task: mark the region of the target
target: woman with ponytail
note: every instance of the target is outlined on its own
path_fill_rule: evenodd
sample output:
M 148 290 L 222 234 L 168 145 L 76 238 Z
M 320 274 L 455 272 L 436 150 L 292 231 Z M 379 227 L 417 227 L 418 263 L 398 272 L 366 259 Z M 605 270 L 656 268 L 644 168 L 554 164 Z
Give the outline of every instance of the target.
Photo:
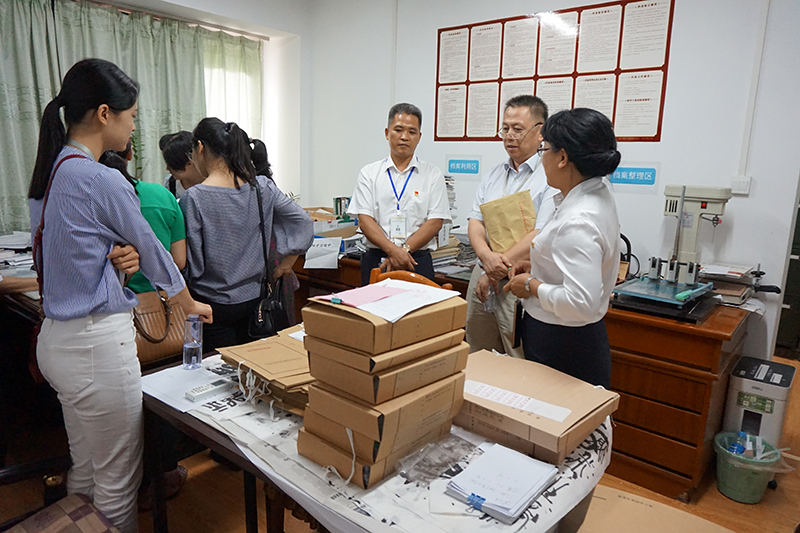
M 43 375 L 59 395 L 73 463 L 67 478 L 67 492 L 87 494 L 96 506 L 123 533 L 138 531 L 136 498 L 142 473 L 143 414 L 140 366 L 137 357 L 131 309 L 138 303 L 135 294 L 122 286 L 122 274 L 139 270 L 125 263 L 113 263 L 111 258 L 120 255 L 118 244 L 128 244 L 138 250 L 140 270 L 171 297 L 175 297 L 188 313 L 197 313 L 210 322 L 211 308 L 191 298 L 174 262 L 142 217 L 134 189 L 119 172 L 96 162 L 105 150 L 124 150 L 134 129 L 134 118 L 137 111 L 138 85 L 115 65 L 101 59 L 86 59 L 75 64 L 66 74 L 59 95 L 47 105 L 42 119 L 37 156 L 29 192 L 35 263 L 39 277 L 44 319 L 37 341 L 37 361 Z M 66 130 L 58 113 L 63 106 Z
M 282 257 L 280 264 L 268 270 L 273 281 L 290 273 L 297 256 L 306 252 L 313 240 L 313 223 L 303 209 L 280 191 L 269 177 L 256 174 L 252 160 L 253 156 L 249 136 L 234 123 L 225 123 L 216 118 L 204 118 L 194 130 L 192 160 L 205 181 L 190 188 L 182 195 L 180 205 L 185 217 L 187 233 L 187 265 L 185 276 L 191 291 L 200 301 L 209 303 L 214 311 L 215 323 L 204 329 L 204 350 L 241 344 L 251 341 L 247 331 L 248 318 L 260 299 L 261 281 L 267 268 L 264 261 L 257 189 L 261 192 L 266 243 L 274 236 L 277 251 Z
M 522 300 L 525 311 L 521 326 L 523 349 L 526 359 L 544 364 L 595 385 L 610 386 L 611 359 L 608 338 L 603 318 L 607 311 L 610 297 L 616 283 L 619 267 L 619 224 L 615 202 L 607 176 L 615 170 L 621 159 L 611 122 L 604 114 L 591 109 L 578 108 L 559 112 L 546 121 L 541 131 L 542 143 L 539 149 L 548 184 L 561 192 L 554 197 L 556 211 L 533 241 L 529 260 L 512 266 L 511 280 L 503 290 L 510 291 Z

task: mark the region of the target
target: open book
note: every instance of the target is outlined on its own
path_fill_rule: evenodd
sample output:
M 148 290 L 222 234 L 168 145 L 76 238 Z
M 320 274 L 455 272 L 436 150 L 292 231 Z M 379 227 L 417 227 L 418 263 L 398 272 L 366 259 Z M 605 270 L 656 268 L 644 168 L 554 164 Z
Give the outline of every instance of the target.
M 558 474 L 558 468 L 553 465 L 534 459 L 496 443 L 448 483 L 445 493 L 507 524 L 512 524 L 533 501 L 537 497 L 551 484 Z

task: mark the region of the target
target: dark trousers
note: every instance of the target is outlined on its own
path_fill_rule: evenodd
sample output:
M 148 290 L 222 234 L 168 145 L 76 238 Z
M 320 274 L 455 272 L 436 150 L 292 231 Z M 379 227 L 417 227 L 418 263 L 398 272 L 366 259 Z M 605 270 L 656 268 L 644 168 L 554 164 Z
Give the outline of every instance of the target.
M 380 249 L 369 249 L 361 256 L 361 275 L 362 285 L 369 284 L 371 270 L 380 266 L 381 260 L 388 255 Z M 415 251 L 411 254 L 417 263 L 414 272 L 424 276 L 433 281 L 435 275 L 432 262 L 432 258 L 429 249 Z
M 524 356 L 528 360 L 543 364 L 594 385 L 599 385 L 610 389 L 611 363 L 609 340 L 603 319 L 595 323 L 579 327 L 548 324 L 538 320 L 525 313 L 522 322 L 522 340 Z
M 205 302 L 211 306 L 213 314 L 213 323 L 203 325 L 203 349 L 204 353 L 224 347 L 244 344 L 253 340 L 248 334 L 248 324 L 251 313 L 261 299 L 257 298 L 246 302 L 235 304 L 220 304 L 212 302 Z

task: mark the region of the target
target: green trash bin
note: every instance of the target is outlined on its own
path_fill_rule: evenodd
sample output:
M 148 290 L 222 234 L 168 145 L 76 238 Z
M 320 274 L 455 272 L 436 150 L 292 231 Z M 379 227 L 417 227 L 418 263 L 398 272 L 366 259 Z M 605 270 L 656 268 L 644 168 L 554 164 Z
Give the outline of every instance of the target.
M 767 453 L 777 449 L 764 440 L 764 451 L 765 459 L 748 458 L 728 451 L 728 446 L 737 439 L 737 433 L 723 432 L 715 435 L 714 444 L 717 455 L 717 485 L 720 492 L 729 498 L 740 503 L 755 504 L 762 500 L 768 484 L 775 472 L 770 468 L 782 458 L 780 451 L 766 456 Z

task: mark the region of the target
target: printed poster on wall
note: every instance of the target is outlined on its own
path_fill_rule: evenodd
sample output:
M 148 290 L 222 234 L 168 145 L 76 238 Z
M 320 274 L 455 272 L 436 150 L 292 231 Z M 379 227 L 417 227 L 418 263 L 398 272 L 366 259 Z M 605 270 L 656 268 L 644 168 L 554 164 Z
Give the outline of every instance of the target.
M 435 129 L 435 141 L 498 141 L 497 132 L 501 126 L 504 103 L 514 96 L 530 93 L 544 99 L 551 113 L 576 107 L 591 107 L 603 113 L 612 120 L 619 141 L 660 141 L 674 5 L 673 0 L 654 0 L 642 1 L 621 0 L 614 2 L 584 6 L 557 11 L 537 13 L 440 29 L 438 35 Z

